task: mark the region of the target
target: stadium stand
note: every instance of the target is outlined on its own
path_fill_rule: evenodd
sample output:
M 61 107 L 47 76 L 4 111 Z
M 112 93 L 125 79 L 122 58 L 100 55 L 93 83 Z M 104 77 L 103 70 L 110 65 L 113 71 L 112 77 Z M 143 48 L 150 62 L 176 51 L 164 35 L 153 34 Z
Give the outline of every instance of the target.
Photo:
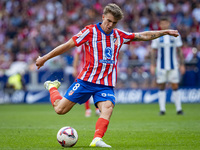
M 1 0 L 0 3 L 0 80 L 2 89 L 8 77 L 7 71 L 10 67 L 12 63 L 20 62 L 24 62 L 27 64 L 24 77 L 27 84 L 36 85 L 44 82 L 49 76 L 44 77 L 45 72 L 61 73 L 61 77 L 63 80 L 70 80 L 71 67 L 73 59 L 73 53 L 72 51 L 65 54 L 61 57 L 48 62 L 43 69 L 43 72 L 38 72 L 39 76 L 34 81 L 30 80 L 35 77 L 33 73 L 36 69 L 34 62 L 37 56 L 45 53 L 51 50 L 56 46 L 68 40 L 71 36 L 75 34 L 87 24 L 100 22 L 102 20 L 96 16 L 101 16 L 103 6 L 110 2 L 117 3 L 124 11 L 126 17 L 118 25 L 119 28 L 132 32 L 137 32 L 147 30 L 159 30 L 158 22 L 160 17 L 164 15 L 170 16 L 173 29 L 178 29 L 182 37 L 184 43 L 183 50 L 187 66 L 187 71 L 181 83 L 182 86 L 200 86 L 199 66 L 200 46 L 200 5 L 199 0 L 194 0 L 190 1 L 180 0 L 175 1 L 173 0 L 112 0 L 51 0 L 46 1 L 32 0 Z M 149 69 L 150 42 L 136 42 L 129 46 L 124 46 L 122 52 L 124 55 L 120 55 L 119 68 L 119 82 L 118 87 L 147 88 L 153 88 L 156 86 L 153 78 L 150 76 Z M 124 84 L 126 79 L 130 80 L 129 84 Z M 190 77 L 190 81 L 186 80 Z

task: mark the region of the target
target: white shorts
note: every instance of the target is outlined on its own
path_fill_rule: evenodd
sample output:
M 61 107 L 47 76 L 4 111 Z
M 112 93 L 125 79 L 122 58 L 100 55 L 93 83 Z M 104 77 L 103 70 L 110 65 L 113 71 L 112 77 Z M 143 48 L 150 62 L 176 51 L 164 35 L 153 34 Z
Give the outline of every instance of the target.
M 179 74 L 179 70 L 177 69 L 169 70 L 157 69 L 156 76 L 157 79 L 156 80 L 157 83 L 159 84 L 168 82 L 173 83 L 179 83 L 180 78 Z

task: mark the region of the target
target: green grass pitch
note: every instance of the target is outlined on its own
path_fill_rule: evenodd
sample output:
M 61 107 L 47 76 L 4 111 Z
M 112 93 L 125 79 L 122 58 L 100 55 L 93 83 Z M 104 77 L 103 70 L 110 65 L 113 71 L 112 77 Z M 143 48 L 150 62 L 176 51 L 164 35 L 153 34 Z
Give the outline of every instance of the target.
M 196 104 L 183 104 L 184 114 L 183 116 L 176 116 L 175 107 L 173 104 L 167 104 L 167 111 L 165 116 L 158 116 L 158 104 L 116 104 L 108 129 L 104 137 L 104 141 L 112 146 L 112 149 L 121 150 L 156 150 L 154 149 L 163 150 L 200 150 L 200 103 Z M 59 116 L 54 111 L 50 104 L 35 104 L 31 105 L 25 104 L 19 104 L 13 105 L 0 105 L 0 150 L 53 150 L 66 149 L 61 147 L 57 141 L 56 136 L 58 130 L 64 126 L 72 126 L 77 130 L 79 137 L 77 144 L 73 147 L 68 149 L 87 149 L 91 150 L 95 149 L 100 150 L 109 148 L 90 148 L 89 145 L 93 137 L 95 125 L 97 118 L 94 113 L 94 106 L 91 106 L 93 110 L 93 115 L 89 118 L 85 118 L 84 113 L 84 105 L 77 105 L 67 114 Z

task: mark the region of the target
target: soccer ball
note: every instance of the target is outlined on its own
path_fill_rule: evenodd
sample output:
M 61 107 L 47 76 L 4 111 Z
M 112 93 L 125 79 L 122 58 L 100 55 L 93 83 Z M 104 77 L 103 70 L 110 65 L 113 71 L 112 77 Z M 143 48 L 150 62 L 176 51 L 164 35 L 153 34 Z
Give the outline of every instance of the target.
M 69 126 L 65 126 L 67 127 L 63 127 L 58 131 L 57 136 L 57 141 L 62 145 L 60 146 L 67 147 L 71 147 L 75 145 L 78 139 L 78 135 L 76 130 L 73 128 Z

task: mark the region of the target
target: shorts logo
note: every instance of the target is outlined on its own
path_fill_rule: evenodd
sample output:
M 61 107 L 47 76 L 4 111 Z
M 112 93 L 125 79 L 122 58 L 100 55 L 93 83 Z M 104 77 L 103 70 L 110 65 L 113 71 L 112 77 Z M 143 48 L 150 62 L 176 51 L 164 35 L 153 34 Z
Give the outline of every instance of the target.
M 100 94 L 104 97 L 106 97 L 106 93 L 104 93 Z
M 115 95 L 114 94 L 106 93 L 108 94 L 105 93 L 100 94 L 104 97 L 108 96 L 111 97 L 115 97 Z
M 115 96 L 114 94 L 109 94 L 108 92 L 108 96 L 116 97 Z
M 72 90 L 67 94 L 70 96 L 75 92 Z

